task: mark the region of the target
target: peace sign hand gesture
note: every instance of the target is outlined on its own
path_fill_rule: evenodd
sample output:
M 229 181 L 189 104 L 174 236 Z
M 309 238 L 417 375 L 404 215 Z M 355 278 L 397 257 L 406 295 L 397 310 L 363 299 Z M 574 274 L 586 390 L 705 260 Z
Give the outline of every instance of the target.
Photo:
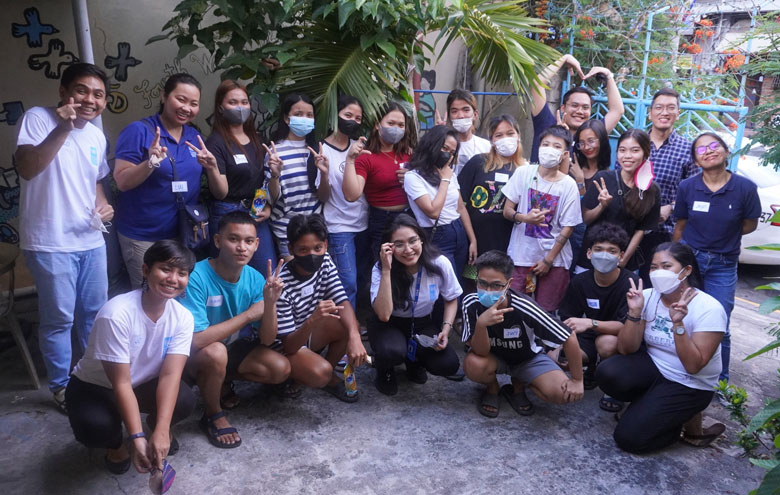
M 504 322 L 504 314 L 514 310 L 511 306 L 503 309 L 499 309 L 498 306 L 506 296 L 504 296 L 491 306 L 480 315 L 477 320 L 479 324 L 481 324 L 487 327 Z
M 437 108 L 435 111 L 435 125 L 446 125 L 446 119 L 442 118 Z
M 327 157 L 323 153 L 323 149 L 321 142 L 319 145 L 319 154 L 315 150 L 308 146 L 307 147 L 310 152 L 314 156 L 315 160 L 315 165 L 323 176 L 327 176 L 329 171 L 329 161 Z
M 167 147 L 160 145 L 160 137 L 161 135 L 159 126 L 156 126 L 155 136 L 148 150 L 148 154 L 149 156 L 148 160 L 150 168 L 155 168 L 159 167 L 160 163 L 167 155 Z
M 626 295 L 629 312 L 640 313 L 643 309 L 644 305 L 643 282 L 641 278 L 638 281 L 638 287 L 632 278 L 629 278 L 630 288 Z
M 269 258 L 267 265 L 267 276 L 264 288 L 263 289 L 263 298 L 270 303 L 275 303 L 279 298 L 283 290 L 284 284 L 283 280 L 279 276 L 281 268 L 284 263 L 284 261 L 280 259 L 274 272 L 271 260 Z
M 569 127 L 565 122 L 565 117 L 566 113 L 561 111 L 561 109 L 559 109 L 556 114 L 557 125 L 564 127 L 566 130 L 570 130 Z
M 218 168 L 216 160 L 214 156 L 206 147 L 200 135 L 197 136 L 200 149 L 187 141 L 185 143 L 189 148 L 196 152 L 196 158 L 199 164 L 205 169 L 216 169 Z
M 272 140 L 271 143 L 271 150 L 264 143 L 263 145 L 268 157 L 268 164 L 270 169 L 273 176 L 280 176 L 282 171 L 283 161 L 279 156 L 276 149 L 275 144 Z
M 672 304 L 669 308 L 669 316 L 674 324 L 681 324 L 684 318 L 688 313 L 688 304 L 699 294 L 694 287 L 688 287 L 683 293 L 679 301 Z
M 594 180 L 593 183 L 596 187 L 599 193 L 597 198 L 602 207 L 602 208 L 606 208 L 613 198 L 609 192 L 606 185 L 603 177 L 600 178 L 600 183 Z
M 349 149 L 347 156 L 347 159 L 355 160 L 359 155 L 366 154 L 371 154 L 371 152 L 365 149 L 367 138 L 361 136 L 355 141 Z
M 79 103 L 75 103 L 74 98 L 70 97 L 67 104 L 57 107 L 56 113 L 60 120 L 59 125 L 68 130 L 69 131 L 76 127 L 75 123 L 78 118 L 77 109 L 82 105 Z

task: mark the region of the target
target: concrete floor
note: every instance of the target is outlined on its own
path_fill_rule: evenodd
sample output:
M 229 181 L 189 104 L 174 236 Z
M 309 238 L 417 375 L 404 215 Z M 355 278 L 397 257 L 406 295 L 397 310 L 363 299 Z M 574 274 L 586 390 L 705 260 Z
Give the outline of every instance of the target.
M 480 387 L 467 380 L 459 384 L 435 377 L 422 386 L 407 382 L 403 373 L 399 373 L 400 394 L 391 398 L 379 394 L 372 385 L 373 370 L 365 368 L 357 372 L 361 400 L 353 405 L 342 403 L 323 392 L 308 390 L 297 401 L 266 397 L 262 387 L 241 383 L 238 388 L 244 403 L 229 416 L 243 438 L 243 445 L 231 451 L 213 448 L 195 424 L 201 411 L 175 429 L 182 450 L 169 460 L 178 473 L 170 494 L 339 493 L 399 494 L 416 493 L 495 493 L 744 494 L 757 486 L 765 471 L 752 466 L 733 443 L 737 430 L 721 406 L 712 404 L 704 414 L 729 424 L 728 432 L 710 448 L 696 449 L 681 443 L 655 455 L 635 456 L 619 452 L 610 436 L 616 420 L 598 408 L 599 389 L 587 392 L 584 401 L 566 406 L 547 405 L 532 397 L 537 411 L 532 417 L 520 417 L 503 401 L 498 419 L 486 419 L 475 410 Z M 103 468 L 102 451 L 91 451 L 75 442 L 66 417 L 54 410 L 47 390 L 30 391 L 17 350 L 11 347 L 0 356 L 0 494 L 59 494 L 148 493 L 148 476 L 131 471 L 121 476 L 112 476 Z M 777 396 L 777 356 L 765 356 L 743 363 L 742 358 L 771 340 L 763 329 L 780 315 L 760 316 L 750 304 L 739 301 L 732 317 L 733 347 L 732 382 L 750 390 L 752 411 L 756 411 L 761 396 Z

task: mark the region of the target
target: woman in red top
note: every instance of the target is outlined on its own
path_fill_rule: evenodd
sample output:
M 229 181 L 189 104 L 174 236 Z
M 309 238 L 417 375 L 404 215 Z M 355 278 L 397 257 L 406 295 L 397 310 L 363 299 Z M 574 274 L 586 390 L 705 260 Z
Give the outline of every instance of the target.
M 349 201 L 355 201 L 364 193 L 370 208 L 369 214 L 368 233 L 371 240 L 371 248 L 374 261 L 378 259 L 381 237 L 386 225 L 399 214 L 408 210 L 409 206 L 406 194 L 403 189 L 403 179 L 406 172 L 406 166 L 416 142 L 416 131 L 411 119 L 402 105 L 391 101 L 383 110 L 381 119 L 375 124 L 368 139 L 362 137 L 351 147 L 346 160 L 342 187 L 345 198 Z

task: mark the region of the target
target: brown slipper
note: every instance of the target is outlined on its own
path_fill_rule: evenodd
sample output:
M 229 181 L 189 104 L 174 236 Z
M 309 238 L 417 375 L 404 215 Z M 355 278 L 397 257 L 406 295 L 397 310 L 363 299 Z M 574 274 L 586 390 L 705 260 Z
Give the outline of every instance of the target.
M 682 439 L 684 442 L 697 447 L 704 447 L 708 446 L 724 433 L 726 429 L 725 425 L 721 423 L 714 423 L 713 425 L 702 429 L 702 435 L 696 435 L 690 434 L 683 432 Z

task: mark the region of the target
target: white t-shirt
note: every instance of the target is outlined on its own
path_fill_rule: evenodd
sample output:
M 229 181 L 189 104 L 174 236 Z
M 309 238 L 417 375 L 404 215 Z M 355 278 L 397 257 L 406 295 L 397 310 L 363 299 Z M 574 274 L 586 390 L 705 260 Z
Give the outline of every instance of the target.
M 434 274 L 429 274 L 427 270 L 423 270 L 421 274 L 419 296 L 414 309 L 414 317 L 421 317 L 431 315 L 434 304 L 441 294 L 445 301 L 450 301 L 461 295 L 463 291 L 459 284 L 452 265 L 445 256 L 439 255 L 433 262 L 441 271 L 444 277 Z M 381 269 L 379 265 L 375 264 L 372 271 L 370 294 L 372 305 L 377 296 L 381 279 Z M 416 273 L 410 286 L 409 307 L 403 310 L 397 309 L 392 310 L 392 316 L 403 317 L 411 317 L 411 302 L 414 298 L 417 281 Z M 395 259 L 393 263 L 399 263 Z
M 351 203 L 345 199 L 342 187 L 345 165 L 347 154 L 355 140 L 351 140 L 345 150 L 339 150 L 325 141 L 322 142 L 323 154 L 328 158 L 329 169 L 330 196 L 323 208 L 323 213 L 329 232 L 333 233 L 346 232 L 362 232 L 368 228 L 368 214 L 369 206 L 365 196 L 361 195 L 357 201 Z M 318 169 L 315 185 L 319 188 L 320 180 L 320 173 Z
M 143 310 L 141 303 L 142 291 L 139 289 L 114 297 L 105 304 L 97 314 L 84 355 L 74 368 L 73 374 L 82 381 L 108 388 L 113 388 L 103 369 L 102 361 L 130 364 L 130 373 L 131 385 L 135 387 L 152 379 L 158 377 L 165 355 L 176 354 L 189 356 L 194 326 L 193 315 L 177 301 L 172 299 L 167 302 L 163 313 L 156 323 L 151 320 Z
M 415 169 L 405 174 L 403 187 L 408 197 L 410 205 L 418 223 L 422 227 L 433 227 L 436 220 L 429 217 L 420 209 L 415 200 L 425 195 L 429 196 L 432 202 L 438 191 L 438 186 L 434 186 L 427 182 Z M 460 217 L 457 207 L 460 196 L 459 187 L 457 177 L 454 173 L 448 186 L 444 205 L 440 213 L 438 226 L 447 225 Z
M 515 266 L 528 267 L 532 266 L 544 257 L 553 247 L 556 239 L 563 227 L 579 225 L 582 221 L 579 193 L 575 181 L 568 175 L 555 182 L 550 182 L 538 176 L 538 166 L 527 165 L 518 167 L 501 191 L 510 201 L 517 203 L 517 212 L 527 213 L 533 208 L 552 210 L 546 216 L 547 227 L 522 223 L 516 223 L 513 228 L 507 253 L 513 259 Z M 569 268 L 572 261 L 571 247 L 568 240 L 553 262 L 553 266 Z
M 712 391 L 716 385 L 722 368 L 720 344 L 705 367 L 694 375 L 689 374 L 685 369 L 677 354 L 674 341 L 673 326 L 668 309 L 660 299 L 660 293 L 652 289 L 643 290 L 645 302 L 641 318 L 646 321 L 644 338 L 650 357 L 665 378 L 691 388 Z M 717 300 L 702 291 L 697 291 L 697 294 L 688 305 L 688 313 L 682 320 L 689 337 L 696 332 L 716 332 L 725 333 L 727 326 L 725 310 Z
M 19 177 L 20 189 L 20 247 L 24 250 L 48 252 L 69 252 L 84 251 L 97 248 L 104 244 L 103 233 L 90 227 L 90 223 L 95 207 L 97 181 L 109 173 L 106 157 L 106 139 L 102 131 L 90 122 L 82 129 L 73 129 L 53 160 L 41 173 L 29 180 Z M 58 124 L 55 108 L 33 107 L 24 113 L 16 146 L 41 144 Z
M 459 174 L 465 164 L 475 155 L 489 153 L 492 146 L 491 142 L 488 140 L 472 134 L 472 138 L 467 141 L 461 141 L 458 153 L 458 159 L 455 168 L 455 175 Z

